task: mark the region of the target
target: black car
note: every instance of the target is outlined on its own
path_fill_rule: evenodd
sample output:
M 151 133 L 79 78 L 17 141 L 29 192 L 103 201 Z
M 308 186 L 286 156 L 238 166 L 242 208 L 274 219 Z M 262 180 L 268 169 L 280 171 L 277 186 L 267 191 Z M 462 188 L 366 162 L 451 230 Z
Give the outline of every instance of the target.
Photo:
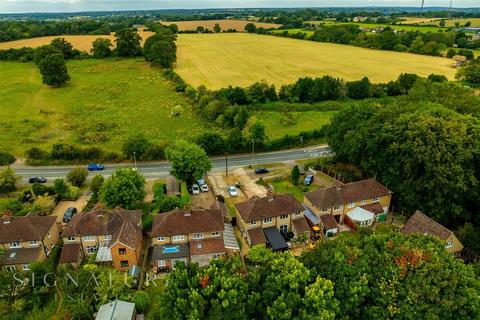
M 77 213 L 77 209 L 73 207 L 69 207 L 64 214 L 63 218 L 63 222 L 69 222 L 72 218 L 75 213 Z
M 256 168 L 255 171 L 256 174 L 265 174 L 269 172 L 269 170 L 265 168 Z
M 29 179 L 29 183 L 46 183 L 47 181 L 48 180 L 44 177 L 38 176 L 33 176 L 35 177 L 30 177 Z

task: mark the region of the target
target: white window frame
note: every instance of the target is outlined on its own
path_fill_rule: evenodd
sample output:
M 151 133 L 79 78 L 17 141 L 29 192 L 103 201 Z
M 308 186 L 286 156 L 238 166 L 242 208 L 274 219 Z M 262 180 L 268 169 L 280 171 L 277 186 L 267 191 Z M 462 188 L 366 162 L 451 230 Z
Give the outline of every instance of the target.
M 348 204 L 348 207 L 351 208 L 355 207 L 355 203 L 353 202 L 352 202 Z
M 268 224 L 272 223 L 273 222 L 273 218 L 270 217 L 268 218 L 263 219 L 263 223 Z
M 50 238 L 51 238 L 51 232 L 48 232 L 47 237 Z
M 30 243 L 30 245 L 35 246 L 39 245 L 38 244 L 36 240 L 31 240 Z
M 175 235 L 172 237 L 172 241 L 181 241 L 185 240 L 185 236 L 183 235 Z
M 49 255 L 50 251 L 50 250 L 46 245 L 45 248 L 45 252 L 47 256 Z
M 280 232 L 282 232 L 287 233 L 288 231 L 288 225 L 281 225 L 279 228 Z M 284 231 L 282 231 L 283 226 L 284 227 L 286 227 L 286 230 Z
M 340 206 L 334 206 L 333 209 L 333 211 L 337 211 L 340 210 Z
M 445 245 L 445 249 L 446 247 L 447 249 L 453 247 L 453 243 L 454 244 L 452 240 L 448 241 L 447 241 Z
M 67 237 L 67 240 L 70 241 L 75 241 L 76 239 L 76 237 L 72 236 Z
M 322 213 L 327 213 L 328 212 L 328 208 L 323 208 L 322 211 Z
M 104 237 L 105 241 L 109 241 L 112 240 L 112 235 L 108 234 L 106 235 L 104 235 Z
M 296 216 L 300 216 L 301 214 L 301 212 L 295 212 L 294 215 Z
M 366 200 L 361 200 L 360 204 L 361 202 L 361 206 L 362 205 L 366 204 Z
M 378 197 L 374 197 L 372 202 L 375 203 L 379 202 L 380 200 L 380 198 Z
M 255 221 L 251 221 L 250 224 L 252 226 L 254 226 L 258 223 Z
M 157 263 L 158 267 L 166 267 L 166 260 L 162 259 L 163 260 L 158 260 Z
M 212 232 L 212 237 L 216 237 L 220 236 L 220 232 L 216 231 L 214 232 Z
M 25 271 L 29 271 L 30 269 L 29 270 L 29 265 L 27 264 L 23 264 L 22 266 L 22 270 Z
M 280 219 L 284 220 L 287 219 L 288 219 L 288 214 L 282 214 L 281 216 L 280 214 Z
M 158 236 L 157 239 L 157 241 L 165 241 L 165 237 L 161 236 Z
M 88 236 L 83 236 L 82 239 L 83 241 L 90 242 L 95 241 L 95 236 L 91 236 L 92 235 Z
M 195 240 L 199 240 L 204 238 L 204 234 L 202 233 L 194 233 L 193 235 L 193 239 Z
M 16 268 L 13 266 L 6 266 L 3 268 L 7 271 L 11 272 L 16 271 Z
M 21 248 L 21 245 L 19 241 L 13 241 L 15 242 L 11 242 L 9 245 L 10 248 Z

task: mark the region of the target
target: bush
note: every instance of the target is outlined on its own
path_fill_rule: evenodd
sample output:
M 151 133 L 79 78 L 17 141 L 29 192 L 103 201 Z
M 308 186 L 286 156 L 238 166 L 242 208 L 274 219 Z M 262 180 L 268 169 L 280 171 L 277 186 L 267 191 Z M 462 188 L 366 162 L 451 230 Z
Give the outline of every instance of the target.
M 133 297 L 133 301 L 138 312 L 140 314 L 144 313 L 148 311 L 150 306 L 150 298 L 148 294 L 144 291 L 136 291 Z
M 87 169 L 78 167 L 76 168 L 75 168 L 69 172 L 66 178 L 68 182 L 70 182 L 73 186 L 80 187 L 84 184 L 87 178 L 88 174 L 88 173 Z
M 32 192 L 37 196 L 42 196 L 46 194 L 52 195 L 51 194 L 53 193 L 53 189 L 42 184 L 38 183 L 34 183 L 32 186 Z
M 81 195 L 80 189 L 78 187 L 72 186 L 68 186 L 67 191 L 63 200 L 74 201 L 76 201 Z
M 37 160 L 41 160 L 48 159 L 49 157 L 49 153 L 36 147 L 32 147 L 26 151 L 26 155 L 28 159 Z
M 104 178 L 102 175 L 98 174 L 97 173 L 92 179 L 90 183 L 90 190 L 94 195 L 98 194 L 104 182 Z
M 165 146 L 161 145 L 154 144 L 150 144 L 150 145 L 146 151 L 144 156 L 144 160 L 161 160 L 165 159 Z
M 16 160 L 16 158 L 12 155 L 10 153 L 4 152 L 0 152 L 0 166 L 7 165 L 9 165 L 15 162 Z
M 150 145 L 149 141 L 144 135 L 140 134 L 129 136 L 122 146 L 122 151 L 127 158 L 132 158 L 136 157 L 136 159 L 142 159 Z
M 0 171 L 0 193 L 7 193 L 12 192 L 16 190 L 16 184 L 18 180 L 19 182 L 19 177 L 15 175 L 15 174 L 14 170 L 8 167 L 4 170 Z

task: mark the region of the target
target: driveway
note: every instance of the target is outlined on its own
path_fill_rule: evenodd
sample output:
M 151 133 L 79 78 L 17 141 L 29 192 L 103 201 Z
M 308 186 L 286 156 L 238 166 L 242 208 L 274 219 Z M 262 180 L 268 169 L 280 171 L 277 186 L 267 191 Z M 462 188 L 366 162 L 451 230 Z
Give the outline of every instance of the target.
M 80 198 L 75 201 L 60 201 L 55 208 L 52 213 L 52 215 L 57 217 L 56 223 L 62 224 L 62 228 L 65 224 L 62 220 L 63 220 L 63 216 L 65 212 L 68 208 L 72 207 L 76 208 L 78 212 L 81 212 L 82 210 L 85 206 L 90 198 L 90 196 L 85 195 L 81 195 Z

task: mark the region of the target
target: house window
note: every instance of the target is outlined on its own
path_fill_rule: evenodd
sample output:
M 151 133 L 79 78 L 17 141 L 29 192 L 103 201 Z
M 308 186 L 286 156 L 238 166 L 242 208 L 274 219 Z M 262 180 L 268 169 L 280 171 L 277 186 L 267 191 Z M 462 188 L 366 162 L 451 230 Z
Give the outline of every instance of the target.
M 172 237 L 172 241 L 183 241 L 184 239 L 184 235 L 176 235 Z
M 374 197 L 373 200 L 374 204 L 375 203 L 380 201 L 379 197 Z
M 294 215 L 296 216 L 300 216 L 301 214 L 301 212 L 295 212 Z
M 6 265 L 5 270 L 10 271 L 12 272 L 16 270 L 17 269 L 13 266 L 7 266 Z
M 446 248 L 451 248 L 453 245 L 453 241 L 449 240 L 451 241 L 446 242 L 445 247 Z
M 367 201 L 363 200 L 361 201 L 361 205 L 363 205 L 367 203 L 365 202 Z
M 158 267 L 165 267 L 166 265 L 166 261 L 164 260 L 158 260 Z
M 70 236 L 67 238 L 69 241 L 73 241 L 76 240 L 76 237 Z
M 17 241 L 13 242 L 10 243 L 10 248 L 19 248 L 21 247 L 19 242 Z
M 251 221 L 250 224 L 252 226 L 254 226 L 258 223 L 255 221 Z
M 284 214 L 280 216 L 280 219 L 287 219 L 288 217 L 288 215 L 286 214 Z
M 165 241 L 165 237 L 161 236 L 159 237 L 157 237 L 157 241 Z
M 35 240 L 31 240 L 30 243 L 30 245 L 35 246 L 37 245 L 37 241 Z
M 124 268 L 129 266 L 128 260 L 123 260 L 121 262 L 120 260 L 120 265 L 123 269 Z
M 51 234 L 52 233 L 48 232 L 47 237 L 50 238 L 51 238 Z
M 22 266 L 22 270 L 27 271 L 29 270 L 29 265 L 27 264 L 23 264 Z
M 355 205 L 355 203 L 353 202 L 349 203 L 348 206 L 349 208 L 353 208 Z
M 47 256 L 48 256 L 50 252 L 49 248 L 45 246 L 45 252 Z
M 288 225 L 281 225 L 280 228 L 280 232 L 283 233 L 287 233 L 288 231 Z
M 271 223 L 272 222 L 272 218 L 270 217 L 271 218 L 266 218 L 262 221 L 265 223 Z
M 110 241 L 112 238 L 113 237 L 109 234 L 105 235 L 104 234 L 104 238 L 106 241 Z
M 83 239 L 85 241 L 95 241 L 95 236 L 84 236 Z
M 193 239 L 197 240 L 198 239 L 203 239 L 204 237 L 203 233 L 197 233 L 193 234 Z
M 323 208 L 322 211 L 322 213 L 324 213 L 328 212 L 328 209 L 327 208 Z
M 127 253 L 126 248 L 119 248 L 118 251 L 119 255 L 125 255 Z
M 92 254 L 96 252 L 97 248 L 96 246 L 88 246 L 86 247 L 86 251 L 88 254 Z
M 333 209 L 335 211 L 339 210 L 339 206 L 334 206 Z
M 212 236 L 215 237 L 217 237 L 221 234 L 218 232 L 212 232 Z

